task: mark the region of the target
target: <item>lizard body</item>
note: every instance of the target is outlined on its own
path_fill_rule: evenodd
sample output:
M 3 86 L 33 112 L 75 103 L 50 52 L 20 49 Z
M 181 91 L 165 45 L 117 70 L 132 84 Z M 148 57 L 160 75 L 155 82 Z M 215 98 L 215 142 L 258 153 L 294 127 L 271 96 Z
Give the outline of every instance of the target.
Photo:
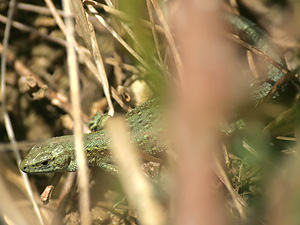
M 244 17 L 235 15 L 236 14 L 227 13 L 225 17 L 226 22 L 230 25 L 231 31 L 241 39 L 246 42 L 256 47 L 266 54 L 279 63 L 283 66 L 286 66 L 286 63 L 280 52 L 278 48 L 272 41 L 270 36 L 256 24 L 248 19 Z M 257 106 L 268 94 L 272 88 L 272 87 L 281 77 L 285 75 L 280 69 L 271 64 L 266 63 L 266 75 L 263 80 L 254 81 L 254 82 L 250 84 L 252 88 L 250 92 L 253 100 Z
M 25 157 L 20 166 L 23 171 L 29 173 L 55 172 L 60 171 L 76 171 L 77 168 L 74 151 L 74 136 L 69 135 L 67 136 L 55 137 L 33 147 L 27 156 Z M 131 130 L 132 136 L 132 140 L 141 151 L 153 155 L 163 151 L 166 147 L 160 140 L 162 129 L 160 122 L 160 112 L 158 100 L 154 99 L 139 106 L 126 114 L 126 120 Z M 110 141 L 106 134 L 105 125 L 107 116 L 101 117 L 98 122 L 94 121 L 97 132 L 84 135 L 84 149 L 87 155 L 88 163 L 89 166 L 97 166 L 108 172 L 117 172 L 117 168 L 112 163 L 112 157 L 110 153 Z M 229 14 L 226 18 L 227 22 L 233 27 L 232 31 L 239 36 L 245 41 L 250 43 L 261 49 L 276 60 L 284 65 L 285 63 L 276 49 L 270 41 L 270 37 L 262 30 L 250 21 L 244 18 Z M 254 87 L 253 96 L 254 102 L 259 103 L 265 97 L 271 89 L 273 84 L 285 74 L 271 64 L 268 68 L 267 80 L 261 85 Z
M 49 139 L 42 143 L 34 146 L 29 153 L 23 160 L 20 166 L 23 171 L 29 173 L 57 172 L 64 171 L 74 172 L 77 168 L 74 149 L 75 148 L 73 135 L 65 135 L 67 136 L 56 137 Z M 137 107 L 126 114 L 126 121 L 131 129 L 132 135 L 132 140 L 141 151 L 153 155 L 163 151 L 165 147 L 164 144 L 160 140 L 161 127 L 158 123 L 160 113 L 158 99 L 153 99 Z M 112 158 L 110 152 L 110 139 L 106 136 L 105 123 L 100 125 L 97 132 L 84 135 L 84 151 L 86 152 L 89 166 L 97 166 L 108 172 L 114 173 L 117 172 L 117 168 L 112 164 Z

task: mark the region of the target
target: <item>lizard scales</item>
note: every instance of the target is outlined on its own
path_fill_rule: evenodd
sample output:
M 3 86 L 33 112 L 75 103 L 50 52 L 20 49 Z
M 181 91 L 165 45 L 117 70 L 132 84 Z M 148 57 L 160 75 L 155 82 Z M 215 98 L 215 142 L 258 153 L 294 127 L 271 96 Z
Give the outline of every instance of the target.
M 74 172 L 77 168 L 74 149 L 75 148 L 73 135 L 65 135 L 67 136 L 56 137 L 49 139 L 42 143 L 34 146 L 29 153 L 23 160 L 20 167 L 25 173 L 40 173 L 65 171 Z M 153 155 L 163 151 L 164 147 L 163 143 L 159 141 L 160 133 L 162 129 L 159 126 L 158 122 L 159 110 L 158 111 L 159 106 L 158 99 L 154 99 L 135 108 L 126 114 L 126 120 L 131 130 L 132 141 L 136 144 L 141 151 Z M 108 172 L 113 173 L 117 172 L 116 166 L 112 164 L 112 158 L 110 152 L 110 140 L 106 133 L 105 126 L 102 126 L 99 131 L 83 135 L 84 143 L 84 151 L 86 152 L 89 166 L 97 166 Z

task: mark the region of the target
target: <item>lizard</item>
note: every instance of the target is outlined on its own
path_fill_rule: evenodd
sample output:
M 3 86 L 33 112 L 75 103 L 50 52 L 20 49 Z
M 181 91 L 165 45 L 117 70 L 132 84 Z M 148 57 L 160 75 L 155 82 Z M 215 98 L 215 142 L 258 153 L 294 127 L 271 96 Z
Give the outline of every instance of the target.
M 40 144 L 35 145 L 30 151 L 28 155 L 23 159 L 20 165 L 21 170 L 27 173 L 35 173 L 58 172 L 64 171 L 75 172 L 77 167 L 74 150 L 74 135 L 64 135 L 66 136 L 54 137 Z M 160 139 L 162 129 L 158 122 L 160 115 L 160 109 L 159 99 L 155 98 L 141 105 L 136 107 L 125 115 L 125 119 L 131 130 L 132 134 L 132 139 L 143 153 L 154 155 L 159 154 L 165 150 L 165 145 Z M 90 127 L 97 131 L 83 135 L 84 145 L 84 149 L 87 155 L 88 163 L 89 166 L 95 166 L 99 167 L 105 171 L 111 173 L 117 173 L 118 169 L 112 162 L 112 157 L 109 150 L 111 144 L 106 132 L 105 125 L 110 116 L 106 115 L 99 117 L 96 116 Z
M 242 40 L 249 44 L 254 46 L 259 49 L 284 67 L 286 67 L 286 63 L 284 58 L 282 56 L 280 51 L 276 45 L 272 42 L 271 38 L 267 32 L 263 30 L 255 23 L 244 17 L 231 13 L 227 13 L 224 18 L 229 25 L 232 33 L 238 36 Z M 254 81 L 250 84 L 251 88 L 250 93 L 253 101 L 257 106 L 266 97 L 274 85 L 281 77 L 286 75 L 282 71 L 273 65 L 266 62 L 266 74 L 263 80 Z M 279 95 L 277 92 L 273 99 L 276 99 Z M 286 89 L 286 87 L 283 87 L 282 90 Z
M 20 166 L 21 170 L 27 173 L 40 173 L 66 171 L 73 172 L 77 169 L 74 150 L 74 136 L 68 134 L 67 136 L 55 137 L 33 147 L 27 156 L 22 161 Z M 164 151 L 166 147 L 163 142 L 159 138 L 162 132 L 162 128 L 159 121 L 160 113 L 160 107 L 159 100 L 155 99 L 147 102 L 135 108 L 126 114 L 126 120 L 131 130 L 132 136 L 132 140 L 142 152 L 155 155 Z M 114 173 L 118 172 L 117 167 L 113 164 L 113 160 L 109 150 L 111 144 L 109 139 L 106 134 L 105 125 L 108 116 L 104 116 L 97 120 L 93 124 L 96 128 L 96 132 L 84 135 L 84 149 L 86 153 L 89 166 L 96 166 L 110 173 Z M 240 38 L 253 45 L 264 50 L 267 54 L 285 66 L 285 62 L 279 54 L 277 50 L 272 43 L 269 36 L 260 28 L 257 25 L 245 18 L 231 14 L 229 14 L 225 17 L 228 24 L 231 25 L 233 33 L 240 36 Z M 263 100 L 271 89 L 273 83 L 283 76 L 284 73 L 272 65 L 269 65 L 267 79 L 263 84 L 255 88 L 253 98 L 257 104 Z

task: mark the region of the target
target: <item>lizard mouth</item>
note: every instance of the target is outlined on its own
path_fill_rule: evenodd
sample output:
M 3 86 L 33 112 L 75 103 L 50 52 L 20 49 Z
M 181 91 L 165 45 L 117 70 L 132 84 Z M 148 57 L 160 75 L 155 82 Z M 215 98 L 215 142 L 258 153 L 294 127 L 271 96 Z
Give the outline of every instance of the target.
M 48 172 L 49 168 L 49 160 L 46 160 L 37 164 L 39 164 L 40 171 L 35 171 L 37 170 L 33 171 L 33 169 L 38 165 L 30 166 L 30 164 L 25 161 L 27 160 L 23 160 L 21 163 L 20 168 L 23 172 L 29 173 L 33 172 L 37 173 L 35 172 Z
M 49 158 L 41 160 L 37 162 L 36 161 L 38 160 L 34 160 L 34 164 L 31 159 L 30 161 L 26 156 L 22 161 L 20 165 L 20 168 L 23 172 L 28 173 L 48 173 L 57 172 L 66 171 L 66 169 L 69 165 L 71 161 L 72 160 L 68 157 L 69 158 L 65 158 L 59 162 L 56 160 L 55 162 L 55 158 L 49 159 Z M 63 157 L 60 157 L 60 159 L 63 159 Z M 53 161 L 54 159 L 54 163 Z

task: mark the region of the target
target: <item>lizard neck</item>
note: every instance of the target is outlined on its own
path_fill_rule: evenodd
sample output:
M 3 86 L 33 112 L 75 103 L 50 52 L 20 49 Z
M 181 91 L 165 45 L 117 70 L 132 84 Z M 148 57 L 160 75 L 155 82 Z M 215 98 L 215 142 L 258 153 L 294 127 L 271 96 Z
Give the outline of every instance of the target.
M 86 153 L 88 166 L 96 166 L 101 167 L 103 164 L 111 162 L 111 156 L 109 152 L 110 144 L 110 142 L 104 130 L 100 130 L 100 131 L 83 135 L 83 137 L 84 143 L 83 148 L 85 152 Z M 73 149 L 68 149 L 72 155 L 71 160 L 67 169 L 67 170 L 71 172 L 75 172 L 77 169 L 77 165 L 75 155 L 75 145 L 73 145 Z

